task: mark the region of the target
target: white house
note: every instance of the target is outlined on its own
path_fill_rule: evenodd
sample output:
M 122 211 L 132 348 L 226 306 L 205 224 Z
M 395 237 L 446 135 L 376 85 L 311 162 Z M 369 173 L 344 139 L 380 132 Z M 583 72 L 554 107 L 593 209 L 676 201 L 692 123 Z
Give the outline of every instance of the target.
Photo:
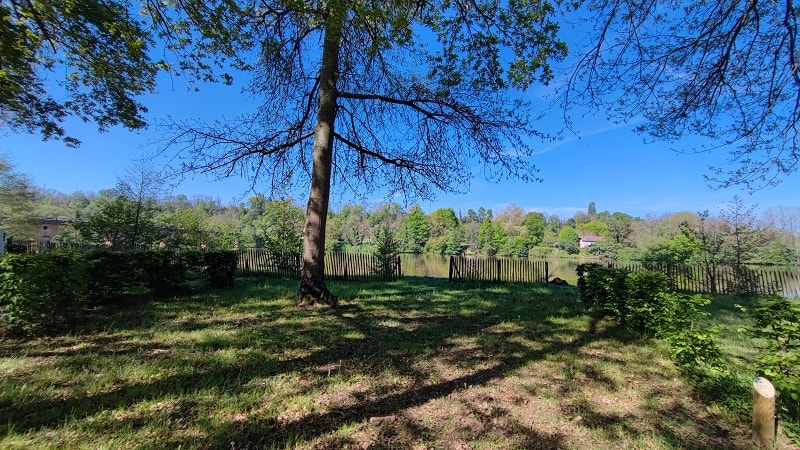
M 588 247 L 598 241 L 602 239 L 599 235 L 592 233 L 583 234 L 579 235 L 579 247 L 582 248 Z

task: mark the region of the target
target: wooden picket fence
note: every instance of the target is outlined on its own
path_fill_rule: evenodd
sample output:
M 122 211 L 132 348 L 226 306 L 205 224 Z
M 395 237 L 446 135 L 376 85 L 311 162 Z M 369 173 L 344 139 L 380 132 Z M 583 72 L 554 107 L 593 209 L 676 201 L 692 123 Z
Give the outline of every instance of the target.
M 549 276 L 549 269 L 547 261 L 535 261 L 523 259 L 474 258 L 470 257 L 452 256 L 450 259 L 448 280 L 453 281 L 480 281 L 522 283 L 547 283 Z
M 7 239 L 5 248 L 8 253 L 32 254 L 60 250 L 72 250 L 84 252 L 95 251 L 120 251 L 139 250 L 143 251 L 160 249 L 159 244 L 145 245 L 141 245 L 134 248 L 116 248 L 101 244 L 81 242 L 70 242 L 35 240 L 29 240 Z
M 731 294 L 745 293 L 759 295 L 781 295 L 787 297 L 800 297 L 800 267 L 753 267 L 737 270 L 733 267 L 721 266 L 712 271 L 706 270 L 702 267 L 697 265 L 655 265 L 639 263 L 610 264 L 610 266 L 634 272 L 649 270 L 664 273 L 671 279 L 676 289 L 683 291 L 698 293 Z
M 391 281 L 399 279 L 402 275 L 400 260 L 399 256 L 392 256 L 382 260 L 376 256 L 367 254 L 336 252 L 327 252 L 325 256 L 325 275 L 326 279 L 369 281 Z M 286 253 L 274 252 L 263 249 L 239 249 L 238 273 L 242 276 L 269 276 L 293 278 L 299 279 L 302 266 L 302 256 L 298 253 Z
M 265 249 L 252 248 L 239 250 L 237 270 L 238 275 L 249 277 L 254 276 L 266 276 L 295 278 L 299 279 L 302 262 L 301 254 L 289 252 L 285 253 L 279 252 L 269 251 Z

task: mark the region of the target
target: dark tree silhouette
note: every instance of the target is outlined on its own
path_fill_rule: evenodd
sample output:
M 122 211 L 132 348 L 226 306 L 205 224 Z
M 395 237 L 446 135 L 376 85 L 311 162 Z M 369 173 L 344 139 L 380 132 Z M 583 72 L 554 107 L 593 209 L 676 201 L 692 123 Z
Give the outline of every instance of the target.
M 711 184 L 720 187 L 739 185 L 757 189 L 773 185 L 799 168 L 798 127 L 800 123 L 800 76 L 797 59 L 800 52 L 798 37 L 798 6 L 791 0 L 778 2 L 736 1 L 685 2 L 649 0 L 633 2 L 628 0 L 593 0 L 583 3 L 581 29 L 589 30 L 588 47 L 582 48 L 571 76 L 562 91 L 562 100 L 568 108 L 583 102 L 603 109 L 618 121 L 644 117 L 639 129 L 658 139 L 673 141 L 685 135 L 698 135 L 708 138 L 709 145 L 682 151 L 729 151 L 726 163 L 712 168 L 707 178 Z

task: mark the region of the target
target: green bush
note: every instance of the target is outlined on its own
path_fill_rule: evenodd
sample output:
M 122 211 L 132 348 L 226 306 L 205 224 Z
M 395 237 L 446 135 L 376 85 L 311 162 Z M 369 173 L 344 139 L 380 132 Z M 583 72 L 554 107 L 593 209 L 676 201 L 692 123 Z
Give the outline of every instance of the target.
M 701 310 L 711 302 L 709 297 L 701 295 L 688 295 L 674 292 L 668 277 L 660 273 L 650 272 L 630 273 L 625 270 L 609 268 L 594 263 L 578 265 L 577 272 L 579 277 L 578 284 L 580 299 L 587 308 L 592 308 L 603 314 L 612 316 L 628 328 L 645 336 L 651 335 L 670 343 L 672 356 L 681 367 L 691 372 L 701 364 L 711 367 L 718 367 L 720 352 L 714 340 L 718 330 L 712 327 L 703 327 L 701 321 L 708 315 Z
M 66 317 L 75 314 L 82 307 L 86 297 L 86 261 L 80 253 L 65 251 L 57 251 L 30 255 L 8 255 L 0 260 L 0 322 L 6 331 L 33 334 L 40 333 L 60 326 Z
M 715 341 L 718 329 L 711 327 L 706 328 L 698 327 L 696 328 L 680 329 L 667 333 L 664 338 L 670 345 L 672 358 L 685 370 L 693 374 L 702 367 L 721 368 L 721 352 Z
M 202 274 L 205 268 L 205 252 L 198 250 L 182 250 L 177 255 L 179 262 L 187 272 Z
M 229 287 L 233 285 L 238 264 L 238 256 L 236 252 L 232 251 L 213 251 L 205 253 L 204 261 L 205 263 L 204 275 L 210 286 L 221 288 Z
M 800 423 L 800 306 L 797 302 L 776 296 L 761 298 L 751 311 L 754 322 L 754 327 L 748 330 L 749 334 L 764 344 L 760 347 L 761 355 L 758 360 L 758 367 L 762 374 L 774 384 L 779 393 L 779 401 L 782 410 L 796 426 Z
M 113 252 L 98 250 L 86 254 L 87 266 L 87 276 L 89 295 L 91 301 L 96 304 L 112 302 L 137 289 L 142 283 L 143 271 L 139 265 L 140 261 L 132 255 L 136 252 Z
M 0 260 L 0 325 L 5 331 L 38 334 L 62 324 L 68 315 L 76 316 L 88 306 L 113 302 L 118 299 L 133 294 L 149 293 L 157 297 L 176 292 L 186 279 L 187 266 L 202 271 L 210 286 L 225 287 L 232 285 L 236 273 L 238 258 L 235 252 L 226 251 L 203 253 L 188 252 L 180 256 L 168 251 L 142 251 L 120 252 L 96 251 L 83 254 L 78 252 L 56 251 L 29 255 L 7 255 Z
M 26 254 L 27 252 L 27 248 L 25 245 L 21 244 L 10 244 L 5 247 L 6 254 Z
M 576 269 L 579 277 L 578 286 L 580 299 L 587 309 L 594 309 L 602 314 L 614 316 L 624 322 L 625 316 L 625 303 L 627 294 L 626 279 L 628 272 L 620 269 L 607 268 L 595 263 L 580 264 Z
M 176 256 L 175 252 L 169 251 L 148 251 L 146 252 L 135 252 L 134 256 L 138 259 L 137 264 L 140 269 L 141 281 L 154 296 L 162 296 L 175 293 L 179 290 L 185 279 L 187 268 L 183 259 Z
M 152 250 L 154 251 L 134 251 L 118 252 L 98 251 L 87 253 L 88 269 L 88 280 L 90 299 L 96 304 L 112 302 L 133 293 L 139 293 L 148 292 L 155 296 L 161 296 L 177 292 L 186 278 L 187 265 L 184 258 L 178 256 L 172 251 Z
M 664 295 L 669 289 L 669 280 L 664 274 L 653 272 L 639 272 L 629 274 L 625 279 L 626 295 L 626 301 L 623 309 L 625 316 L 625 323 L 628 328 L 646 335 L 656 335 L 664 331 L 665 321 L 664 315 L 668 312 L 667 300 Z

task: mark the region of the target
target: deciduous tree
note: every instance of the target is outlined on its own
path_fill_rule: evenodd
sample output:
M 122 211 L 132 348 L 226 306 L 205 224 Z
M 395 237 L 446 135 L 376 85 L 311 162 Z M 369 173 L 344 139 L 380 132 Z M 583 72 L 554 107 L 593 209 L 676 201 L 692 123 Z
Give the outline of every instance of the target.
M 717 268 L 724 263 L 724 249 L 726 236 L 728 232 L 727 224 L 723 221 L 716 218 L 710 217 L 708 211 L 704 211 L 700 216 L 699 221 L 693 225 L 688 222 L 683 222 L 680 227 L 682 233 L 691 240 L 696 249 L 696 256 L 705 272 L 710 284 L 709 288 L 712 294 L 718 292 L 718 285 Z
M 579 251 L 579 245 L 578 241 L 579 237 L 576 230 L 572 227 L 567 225 L 561 228 L 558 234 L 558 247 L 563 250 L 570 254 L 577 254 Z
M 0 230 L 6 231 L 9 236 L 24 237 L 31 237 L 32 226 L 35 222 L 34 211 L 35 192 L 31 180 L 25 175 L 15 171 L 6 157 L 0 153 Z
M 88 242 L 116 249 L 135 249 L 152 244 L 161 237 L 158 229 L 155 224 L 155 208 L 142 208 L 132 199 L 120 194 L 115 190 L 106 190 L 101 192 L 85 214 L 76 218 L 74 225 L 83 239 Z
M 630 239 L 633 232 L 632 223 L 633 225 L 633 218 L 627 214 L 619 212 L 615 212 L 605 219 L 608 226 L 608 237 L 614 241 L 614 243 L 621 245 L 631 245 Z
M 729 248 L 726 262 L 736 269 L 741 270 L 746 262 L 753 258 L 756 253 L 767 241 L 768 236 L 765 232 L 757 227 L 754 211 L 757 205 L 747 207 L 741 197 L 735 195 L 732 201 L 720 211 L 720 218 L 727 222 L 728 231 L 727 238 Z
M 405 250 L 415 253 L 421 252 L 425 245 L 429 237 L 429 226 L 427 222 L 425 214 L 419 206 L 413 206 L 405 217 L 404 229 L 405 233 Z
M 291 199 L 269 200 L 265 204 L 262 216 L 254 222 L 258 229 L 266 249 L 283 254 L 296 254 L 302 249 L 301 239 L 304 216 L 302 208 L 292 203 Z
M 539 246 L 543 241 L 546 228 L 546 220 L 543 214 L 536 212 L 530 212 L 525 215 L 524 223 L 527 233 L 526 235 L 530 246 Z
M 547 2 L 447 1 L 418 2 L 405 0 L 312 2 L 272 1 L 241 3 L 228 0 L 205 2 L 187 0 L 176 4 L 183 8 L 182 27 L 170 26 L 175 14 L 165 11 L 171 3 L 147 2 L 148 13 L 163 25 L 164 34 L 181 53 L 191 55 L 194 48 L 208 57 L 199 61 L 210 65 L 216 55 L 230 58 L 236 68 L 253 70 L 251 89 L 263 102 L 256 112 L 236 120 L 211 124 L 182 124 L 180 133 L 170 142 L 184 148 L 185 169 L 218 172 L 224 175 L 241 172 L 254 179 L 266 175 L 274 187 L 298 176 L 310 177 L 310 191 L 306 211 L 302 278 L 299 295 L 333 300 L 324 283 L 325 232 L 331 185 L 363 193 L 373 189 L 428 198 L 436 191 L 464 191 L 472 175 L 469 169 L 477 159 L 489 179 L 511 176 L 526 180 L 537 179 L 531 160 L 533 138 L 539 136 L 526 103 L 513 93 L 553 78 L 550 62 L 565 57 L 566 45 L 558 39 L 553 5 Z M 205 68 L 196 61 L 189 68 Z
M 132 246 L 151 244 L 154 236 L 164 234 L 156 230 L 155 216 L 158 211 L 158 201 L 166 197 L 167 189 L 163 175 L 152 167 L 149 163 L 140 161 L 133 164 L 118 180 L 116 190 L 119 196 L 125 199 L 132 209 L 127 217 L 128 223 L 128 230 L 125 237 L 126 241 Z

